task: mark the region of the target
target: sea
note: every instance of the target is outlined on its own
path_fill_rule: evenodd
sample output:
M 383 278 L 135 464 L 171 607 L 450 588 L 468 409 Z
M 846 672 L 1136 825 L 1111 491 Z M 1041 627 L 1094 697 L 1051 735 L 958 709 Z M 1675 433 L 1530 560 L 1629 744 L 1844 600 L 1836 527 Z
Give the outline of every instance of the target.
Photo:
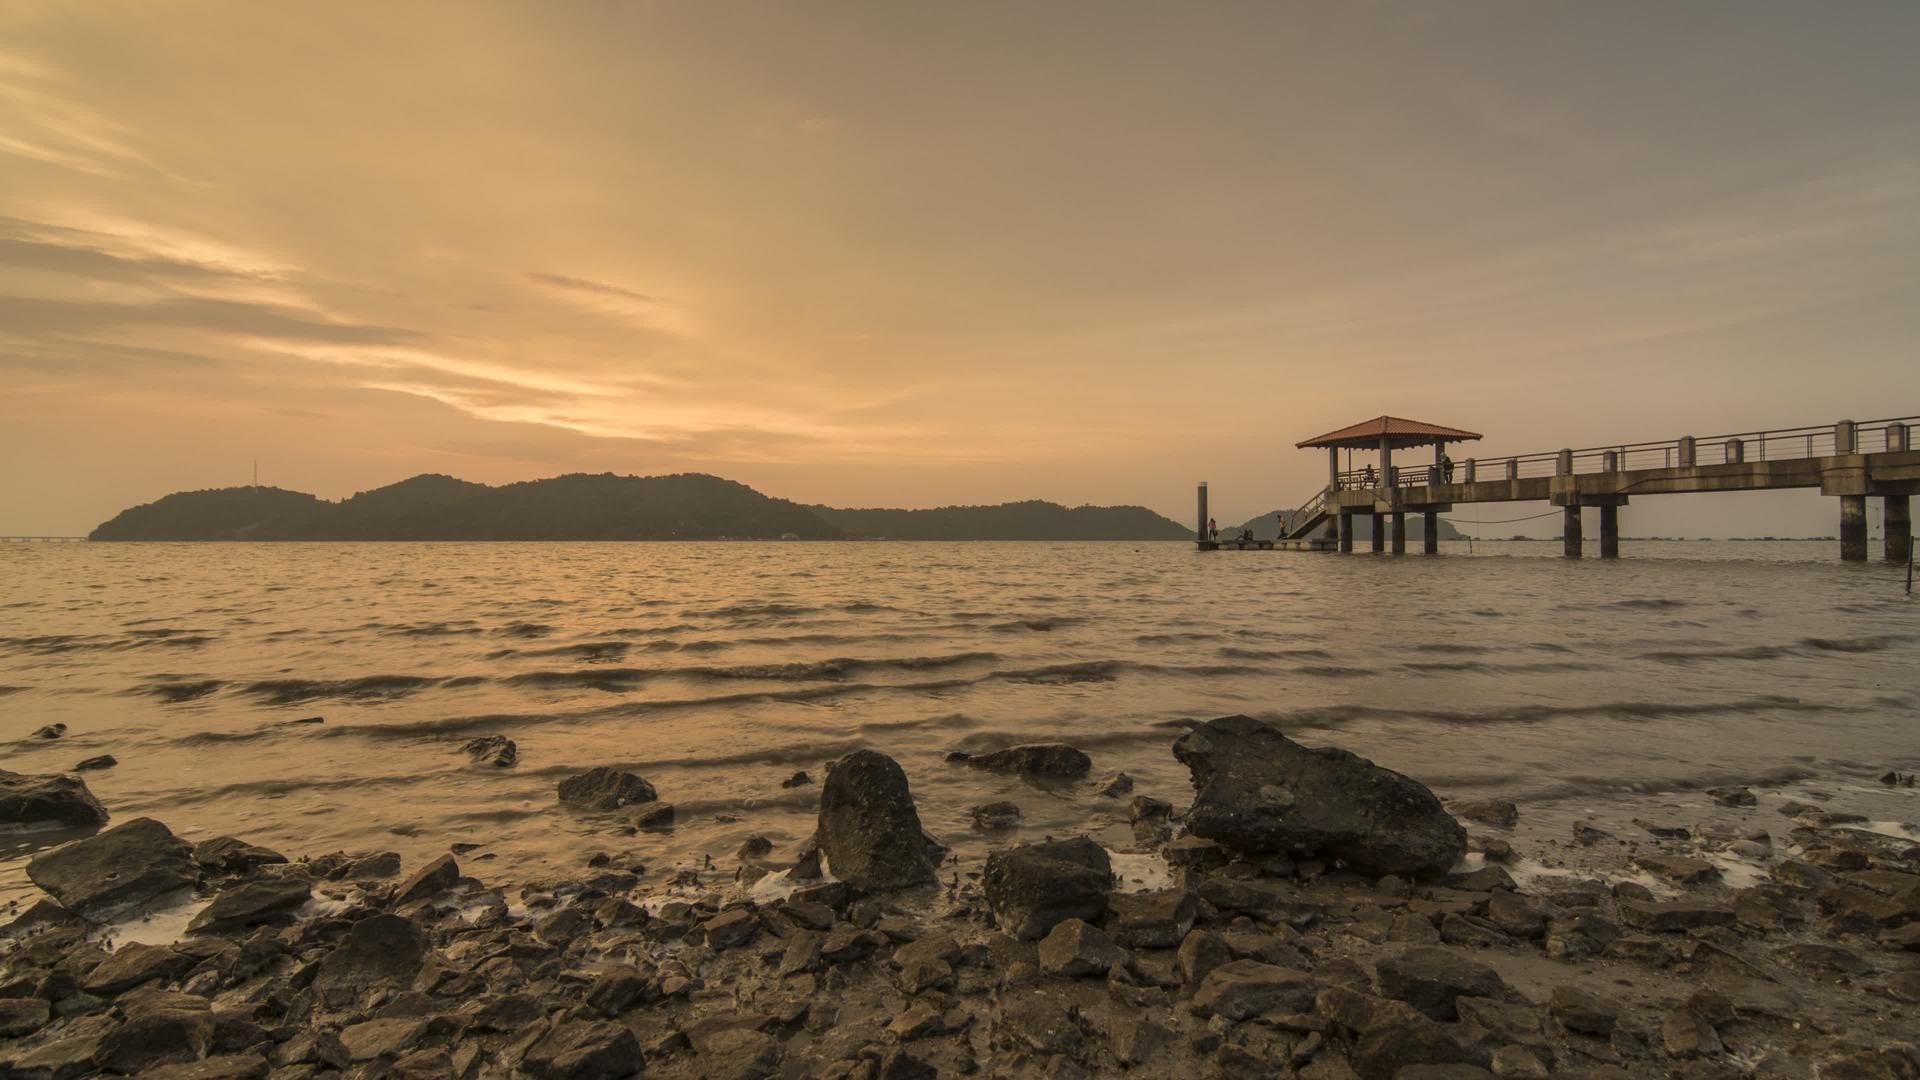
M 1127 800 L 1096 795 L 1095 782 L 1124 771 L 1135 791 L 1184 805 L 1193 789 L 1169 747 L 1188 723 L 1238 712 L 1264 718 L 1307 745 L 1338 745 L 1417 778 L 1447 798 L 1513 798 L 1523 831 L 1560 836 L 1577 819 L 1612 824 L 1695 812 L 1719 786 L 1750 785 L 1768 800 L 1810 797 L 1897 835 L 1919 836 L 1920 796 L 1880 778 L 1920 770 L 1920 611 L 1896 565 L 1842 563 L 1832 542 L 1625 542 L 1621 560 L 1562 559 L 1558 543 L 1443 543 L 1440 556 L 1196 551 L 1190 543 L 706 543 L 0 544 L 0 768 L 55 773 L 105 753 L 119 764 L 81 775 L 117 822 L 153 816 L 190 841 L 231 834 L 296 856 L 395 849 L 413 866 L 461 844 L 463 869 L 496 884 L 578 876 L 598 851 L 668 876 L 675 868 L 738 865 L 734 851 L 756 834 L 791 859 L 808 840 L 827 763 L 861 746 L 892 754 L 907 772 L 924 826 L 955 851 L 952 874 L 971 873 L 990 846 L 1087 831 L 1126 845 Z M 677 810 L 672 829 L 635 832 L 621 815 L 582 814 L 558 803 L 559 781 L 601 764 L 639 773 Z M 1094 759 L 1086 781 L 1041 783 L 974 770 L 947 757 L 1033 741 L 1068 741 Z M 62 834 L 0 834 L 0 903 L 36 895 L 24 866 Z M 495 733 L 515 740 L 520 758 L 510 769 L 472 763 L 462 744 Z M 975 830 L 969 808 L 1005 799 L 1022 808 L 1019 828 L 989 835 Z M 64 723 L 57 740 L 31 734 Z

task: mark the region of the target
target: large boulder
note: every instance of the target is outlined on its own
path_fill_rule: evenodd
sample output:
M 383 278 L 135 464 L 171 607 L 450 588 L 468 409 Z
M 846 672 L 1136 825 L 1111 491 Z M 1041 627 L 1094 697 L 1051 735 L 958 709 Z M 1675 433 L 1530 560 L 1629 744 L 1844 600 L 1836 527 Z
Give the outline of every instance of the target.
M 1248 716 L 1229 716 L 1197 726 L 1174 742 L 1173 753 L 1191 772 L 1197 795 L 1187 823 L 1192 833 L 1245 853 L 1282 853 L 1338 860 L 1358 871 L 1371 874 L 1434 875 L 1444 874 L 1466 851 L 1466 833 L 1428 788 L 1412 779 L 1339 748 L 1308 748 L 1297 744 L 1272 727 Z
M 149 902 L 174 891 L 193 886 L 197 868 L 191 856 L 192 847 L 154 819 L 140 818 L 37 855 L 27 866 L 28 877 L 72 911 L 97 919 Z
M 938 880 L 905 773 L 891 757 L 873 750 L 858 750 L 834 763 L 822 786 L 815 842 L 826 858 L 834 876 L 861 890 L 891 890 L 932 883 Z
M 659 797 L 652 785 L 638 775 L 602 766 L 568 778 L 558 785 L 559 801 L 581 808 L 598 811 L 613 811 L 627 805 L 654 802 Z
M 108 813 L 79 778 L 67 775 L 32 775 L 0 770 L 0 825 L 59 825 L 75 827 L 88 827 L 104 824 L 108 819 Z
M 1090 839 L 1083 837 L 1036 843 L 989 853 L 984 872 L 985 898 L 999 928 L 1022 941 L 1036 940 L 1070 917 L 1096 923 L 1106 911 L 1112 886 L 1111 862 L 1105 849 Z
M 268 878 L 242 883 L 225 889 L 190 922 L 188 929 L 194 933 L 232 933 L 265 924 L 291 921 L 294 910 L 307 902 L 311 892 L 309 881 L 299 873 L 277 878 Z
M 1038 743 L 1017 745 L 994 752 L 967 756 L 964 763 L 972 767 L 996 772 L 1009 773 L 1051 779 L 1073 779 L 1086 776 L 1090 770 L 1092 760 L 1083 752 L 1065 743 Z

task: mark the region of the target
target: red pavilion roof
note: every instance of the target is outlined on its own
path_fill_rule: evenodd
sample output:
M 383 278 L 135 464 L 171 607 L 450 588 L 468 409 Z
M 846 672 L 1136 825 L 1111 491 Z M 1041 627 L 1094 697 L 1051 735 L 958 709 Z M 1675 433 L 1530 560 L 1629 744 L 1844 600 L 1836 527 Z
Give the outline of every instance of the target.
M 1395 448 L 1481 439 L 1483 435 L 1460 429 L 1389 416 L 1382 416 L 1297 443 L 1298 448 L 1323 447 L 1346 447 L 1364 449 L 1378 449 L 1384 437 Z

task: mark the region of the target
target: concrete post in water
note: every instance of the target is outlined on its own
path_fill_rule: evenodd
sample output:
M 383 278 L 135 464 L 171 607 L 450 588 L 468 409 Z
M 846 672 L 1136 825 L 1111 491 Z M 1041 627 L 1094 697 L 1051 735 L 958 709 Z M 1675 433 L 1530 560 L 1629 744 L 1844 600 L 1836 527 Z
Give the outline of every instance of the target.
M 1581 507 L 1577 505 L 1569 505 L 1563 508 L 1563 547 L 1564 555 L 1569 558 L 1581 558 L 1583 541 Z
M 1208 482 L 1200 482 L 1197 491 L 1197 523 L 1196 532 L 1198 541 L 1205 542 L 1211 539 L 1208 530 L 1209 510 L 1208 495 Z
M 1397 509 L 1391 513 L 1392 523 L 1392 553 L 1397 555 L 1406 553 L 1406 513 Z
M 1351 553 L 1353 548 L 1354 514 L 1341 509 L 1336 515 L 1338 524 L 1338 550 L 1342 553 Z
M 1438 534 L 1438 513 L 1433 510 L 1425 510 L 1422 515 L 1423 533 L 1423 553 L 1428 555 L 1437 554 Z
M 1903 563 L 1909 561 L 1912 535 L 1910 497 L 1906 494 L 1883 496 L 1883 530 L 1885 559 L 1890 562 Z
M 1682 468 L 1693 468 L 1696 464 L 1696 452 L 1695 437 L 1686 435 L 1679 440 L 1678 455 L 1679 459 L 1677 465 Z
M 1866 495 L 1841 495 L 1840 499 L 1841 507 L 1840 535 L 1841 541 L 1841 558 L 1846 561 L 1864 561 L 1867 557 L 1867 522 L 1865 510 Z
M 1845 420 L 1835 423 L 1835 455 L 1852 454 L 1858 452 L 1857 432 L 1855 422 L 1851 420 Z
M 1371 529 L 1370 546 L 1372 552 L 1379 553 L 1384 550 L 1385 540 L 1384 515 L 1377 511 L 1371 514 Z
M 1601 529 L 1600 554 L 1602 558 L 1619 558 L 1619 505 L 1607 503 L 1600 506 L 1600 525 Z

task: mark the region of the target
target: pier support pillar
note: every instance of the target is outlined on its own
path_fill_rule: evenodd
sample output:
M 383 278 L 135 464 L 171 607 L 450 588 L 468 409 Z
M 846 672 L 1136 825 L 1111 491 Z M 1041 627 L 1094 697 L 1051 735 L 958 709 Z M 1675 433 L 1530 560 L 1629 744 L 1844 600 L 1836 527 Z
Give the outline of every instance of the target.
M 1384 551 L 1386 535 L 1384 525 L 1384 515 L 1378 511 L 1371 514 L 1371 535 L 1370 539 L 1371 551 L 1378 553 Z
M 1391 513 L 1392 525 L 1392 553 L 1397 555 L 1406 553 L 1406 512 L 1397 510 Z
M 1583 545 L 1582 509 L 1577 504 L 1563 507 L 1563 535 L 1564 555 L 1569 558 L 1581 558 Z
M 1437 554 L 1438 548 L 1438 512 L 1431 510 L 1422 511 L 1423 537 L 1423 553 L 1428 555 Z
M 1343 511 L 1336 514 L 1338 533 L 1338 550 L 1342 553 L 1351 553 L 1353 549 L 1354 515 Z
M 1883 503 L 1884 558 L 1889 562 L 1904 563 L 1909 560 L 1912 534 L 1910 499 L 1906 494 L 1884 496 Z
M 1846 561 L 1865 561 L 1867 557 L 1867 523 L 1865 509 L 1866 495 L 1841 495 L 1840 499 L 1841 509 L 1840 534 L 1842 559 Z
M 1602 558 L 1619 558 L 1619 505 L 1603 504 L 1600 508 L 1600 554 Z

